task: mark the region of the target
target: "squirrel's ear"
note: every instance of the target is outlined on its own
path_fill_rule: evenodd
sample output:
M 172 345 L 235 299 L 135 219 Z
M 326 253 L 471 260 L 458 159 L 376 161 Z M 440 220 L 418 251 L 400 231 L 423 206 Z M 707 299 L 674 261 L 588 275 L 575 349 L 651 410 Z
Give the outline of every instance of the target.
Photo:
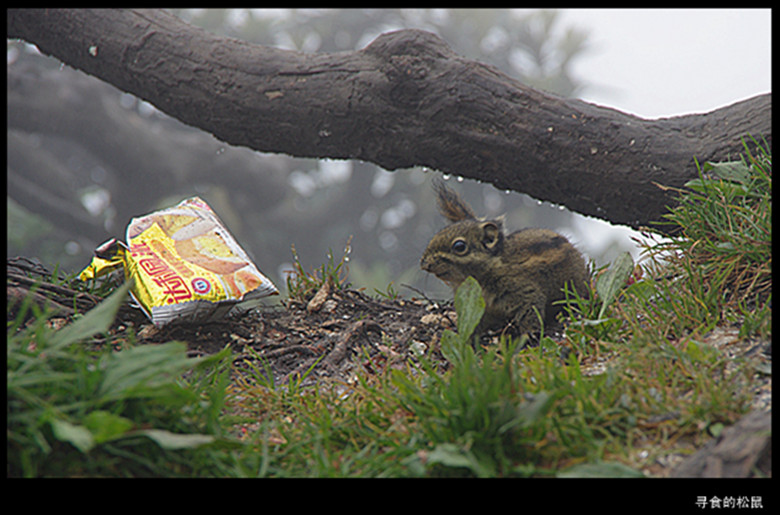
M 503 237 L 501 223 L 500 221 L 486 221 L 479 224 L 482 231 L 481 241 L 485 248 L 493 252 L 499 250 Z
M 468 219 L 476 220 L 476 216 L 470 206 L 453 190 L 445 185 L 443 181 L 437 178 L 432 182 L 436 195 L 438 208 L 440 212 L 445 218 L 451 222 L 455 222 Z

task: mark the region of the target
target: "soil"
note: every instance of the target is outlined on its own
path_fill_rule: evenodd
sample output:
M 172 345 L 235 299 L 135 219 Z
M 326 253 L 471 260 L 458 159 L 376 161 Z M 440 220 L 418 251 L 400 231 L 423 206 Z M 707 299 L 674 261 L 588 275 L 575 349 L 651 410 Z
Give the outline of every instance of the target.
M 227 345 L 233 350 L 235 363 L 240 367 L 252 362 L 260 369 L 266 368 L 272 373 L 275 384 L 281 384 L 296 376 L 304 378 L 304 384 L 313 383 L 324 377 L 350 382 L 357 368 L 362 367 L 375 372 L 388 366 L 399 365 L 411 357 L 415 349 L 425 349 L 437 345 L 442 329 L 454 327 L 455 314 L 452 307 L 418 299 L 376 299 L 354 289 L 332 291 L 319 308 L 313 308 L 311 300 L 306 303 L 289 299 L 277 306 L 260 306 L 245 310 L 236 309 L 223 321 L 199 325 L 177 325 L 156 329 L 148 323 L 137 333 L 142 343 L 159 343 L 175 340 L 187 342 L 192 356 L 217 353 Z

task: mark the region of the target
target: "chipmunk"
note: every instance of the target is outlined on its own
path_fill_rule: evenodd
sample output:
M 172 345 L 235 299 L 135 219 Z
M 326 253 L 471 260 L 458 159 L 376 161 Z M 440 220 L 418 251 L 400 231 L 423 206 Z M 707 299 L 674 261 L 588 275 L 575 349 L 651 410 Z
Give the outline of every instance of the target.
M 504 235 L 502 218 L 487 220 L 477 218 L 470 206 L 454 191 L 439 181 L 434 181 L 439 212 L 452 223 L 440 231 L 432 238 L 422 256 L 420 264 L 422 269 L 437 276 L 455 290 L 470 275 L 480 284 L 485 302 L 485 311 L 476 332 L 481 334 L 488 330 L 500 330 L 510 322 L 521 333 L 537 332 L 541 329 L 539 317 L 544 321 L 544 327 L 554 326 L 559 308 L 552 303 L 565 297 L 562 288 L 567 283 L 584 296 L 589 273 L 583 256 L 565 237 L 548 229 L 530 228 Z

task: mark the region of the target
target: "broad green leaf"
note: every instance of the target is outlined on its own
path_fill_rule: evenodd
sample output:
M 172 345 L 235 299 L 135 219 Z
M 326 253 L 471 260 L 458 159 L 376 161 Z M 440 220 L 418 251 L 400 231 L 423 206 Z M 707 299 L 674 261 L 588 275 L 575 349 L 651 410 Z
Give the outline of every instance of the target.
M 751 178 L 751 171 L 748 165 L 741 161 L 717 162 L 716 163 L 706 162 L 702 168 L 702 172 L 710 172 L 720 180 L 709 178 L 699 178 L 686 182 L 685 186 L 703 194 L 708 194 L 709 191 L 720 191 L 726 194 L 730 197 L 751 195 L 751 190 L 749 186 Z
M 703 180 L 698 178 L 697 179 L 693 179 L 685 183 L 684 186 L 702 194 L 706 194 L 707 190 L 707 180 Z
M 443 331 L 440 342 L 440 348 L 442 355 L 449 363 L 454 364 L 462 361 L 462 349 L 464 345 L 460 336 L 448 329 Z
M 103 410 L 96 410 L 87 415 L 84 420 L 84 424 L 88 430 L 92 433 L 95 443 L 99 444 L 122 436 L 130 430 L 135 425 L 132 421 L 128 419 Z
M 85 426 L 72 424 L 66 421 L 55 419 L 50 422 L 54 435 L 58 440 L 70 443 L 84 453 L 89 451 L 101 442 L 120 437 L 140 435 L 148 437 L 164 449 L 170 450 L 189 449 L 212 443 L 216 440 L 215 436 L 200 434 L 180 434 L 172 433 L 166 430 L 151 429 L 129 432 L 125 430 L 133 423 L 128 420 L 118 417 L 106 412 L 99 412 L 100 414 L 90 420 L 90 424 L 94 424 L 100 418 L 111 427 L 97 428 L 99 439 Z
M 604 313 L 616 296 L 626 283 L 634 268 L 633 260 L 629 252 L 624 252 L 616 258 L 607 271 L 600 276 L 597 282 L 596 289 L 603 303 L 599 315 L 599 319 L 603 318 Z
M 653 280 L 640 280 L 633 283 L 626 288 L 626 293 L 646 301 L 650 301 L 657 292 L 655 285 Z
M 95 441 L 91 432 L 86 427 L 79 425 L 75 425 L 60 419 L 53 419 L 49 422 L 54 435 L 59 441 L 67 442 L 71 444 L 83 453 L 89 452 L 95 445 Z
M 146 345 L 132 348 L 111 355 L 107 361 L 104 378 L 99 393 L 109 399 L 115 399 L 135 395 L 140 387 L 153 388 L 172 383 L 174 378 L 184 371 L 199 363 L 199 359 L 186 357 L 186 344 L 179 342 L 172 342 L 161 345 Z
M 750 173 L 749 167 L 743 161 L 728 161 L 726 162 L 707 162 L 704 167 L 704 171 L 712 171 L 718 178 L 728 181 L 732 181 L 744 184 L 749 183 Z
M 468 277 L 458 288 L 455 295 L 455 308 L 458 316 L 457 320 L 458 332 L 462 339 L 467 340 L 473 333 L 476 327 L 479 323 L 485 310 L 485 302 L 482 296 L 482 291 L 480 286 L 476 280 L 472 277 Z
M 708 431 L 712 436 L 716 437 L 716 438 L 720 436 L 725 428 L 725 424 L 718 422 L 713 424 L 712 424 L 708 427 Z
M 451 443 L 440 443 L 428 454 L 427 459 L 429 463 L 439 463 L 445 466 L 451 467 L 466 468 L 470 470 L 479 477 L 489 477 L 493 475 L 491 469 L 478 461 L 471 452 Z
M 103 332 L 107 331 L 113 321 L 120 306 L 126 301 L 129 288 L 131 283 L 128 281 L 114 292 L 97 306 L 88 312 L 82 317 L 65 327 L 53 333 L 51 341 L 52 346 L 67 345 Z
M 462 363 L 466 353 L 473 353 L 470 343 L 472 334 L 479 323 L 484 312 L 485 305 L 480 286 L 474 278 L 468 277 L 458 288 L 455 294 L 455 305 L 457 317 L 458 334 L 448 330 L 444 331 L 441 338 L 441 353 L 451 364 Z
M 170 450 L 187 449 L 196 448 L 202 445 L 209 444 L 216 440 L 214 436 L 199 434 L 177 434 L 164 430 L 150 429 L 137 432 L 136 434 L 143 435 L 151 439 L 164 449 Z

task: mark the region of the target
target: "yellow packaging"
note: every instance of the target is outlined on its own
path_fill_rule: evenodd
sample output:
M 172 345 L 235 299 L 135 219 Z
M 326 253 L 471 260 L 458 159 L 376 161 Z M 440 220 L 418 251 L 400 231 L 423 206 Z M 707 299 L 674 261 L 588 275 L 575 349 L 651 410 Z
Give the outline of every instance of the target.
M 198 197 L 193 197 L 173 207 L 133 219 L 127 229 L 127 245 L 112 239 L 97 248 L 92 262 L 80 275 L 81 281 L 107 274 L 123 266 L 126 279 L 134 281 L 131 294 L 155 325 L 161 326 L 174 320 L 206 321 L 222 317 L 237 302 L 278 294 L 277 288 L 257 268 L 207 204 Z

